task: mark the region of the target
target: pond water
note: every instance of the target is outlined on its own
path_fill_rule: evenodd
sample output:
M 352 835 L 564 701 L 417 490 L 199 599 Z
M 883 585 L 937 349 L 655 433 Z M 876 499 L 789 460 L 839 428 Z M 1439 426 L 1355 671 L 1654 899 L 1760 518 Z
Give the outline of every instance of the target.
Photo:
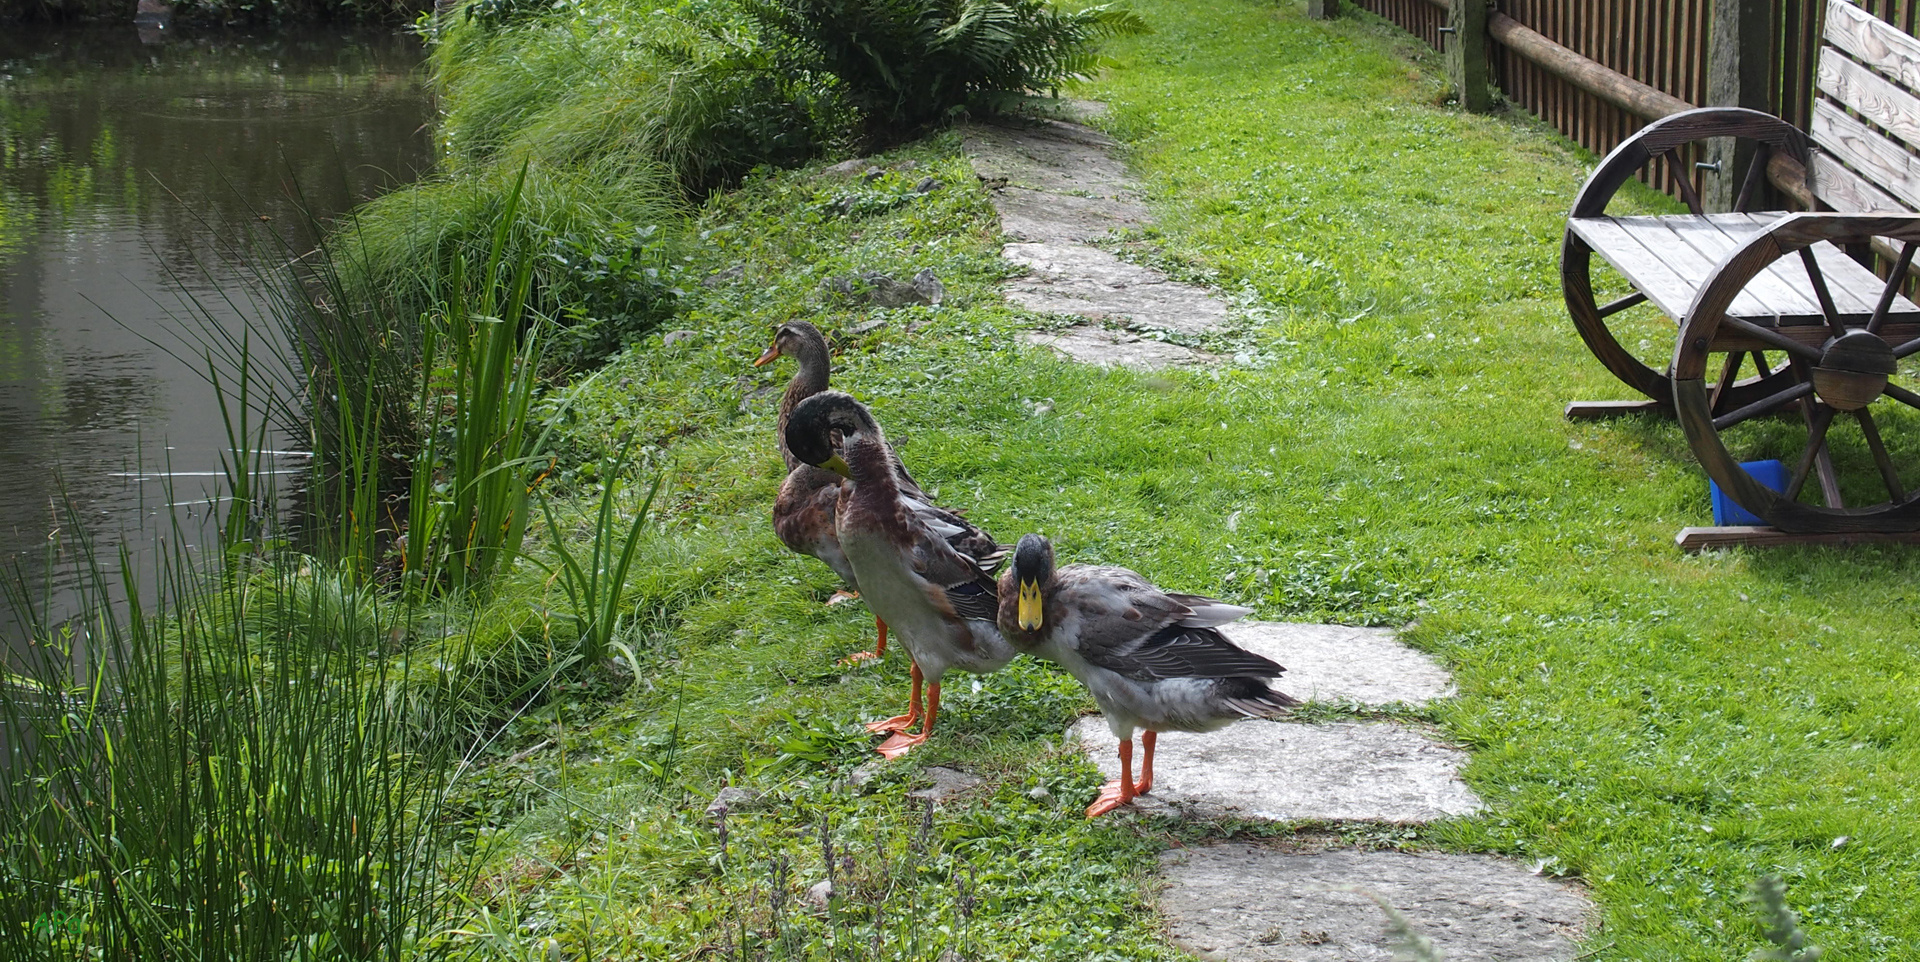
M 77 576 L 71 557 L 48 563 L 48 545 L 73 544 L 70 517 L 80 519 L 104 559 L 126 546 L 136 566 L 152 570 L 177 520 L 185 548 L 199 544 L 229 437 L 201 352 L 187 332 L 246 332 L 254 279 L 230 258 L 252 238 L 300 252 L 315 246 L 308 216 L 326 220 L 430 167 L 432 104 L 421 74 L 421 44 L 406 35 L 352 35 L 317 29 L 268 36 L 182 35 L 128 24 L 111 28 L 0 29 L 0 578 L 23 574 L 26 593 L 57 622 L 75 613 Z M 0 597 L 0 639 L 16 647 L 22 632 L 13 597 Z M 281 468 L 298 467 L 299 440 L 272 438 Z

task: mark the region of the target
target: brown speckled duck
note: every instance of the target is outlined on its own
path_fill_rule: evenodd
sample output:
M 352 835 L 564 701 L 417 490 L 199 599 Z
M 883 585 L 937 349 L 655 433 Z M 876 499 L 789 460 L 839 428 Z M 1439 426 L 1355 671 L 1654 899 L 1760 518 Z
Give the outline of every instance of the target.
M 796 406 L 786 428 L 789 448 L 800 461 L 834 471 L 850 480 L 839 502 L 836 524 L 839 543 L 862 588 L 864 601 L 903 641 L 915 663 L 908 714 L 868 727 L 895 731 L 877 750 L 894 758 L 926 740 L 937 722 L 942 677 L 952 667 L 982 675 L 1002 668 L 1016 654 L 995 625 L 1000 600 L 992 573 L 1006 553 L 993 539 L 958 515 L 931 505 L 900 487 L 882 430 L 865 407 L 847 394 L 826 390 Z M 907 733 L 920 714 L 922 683 L 926 685 L 925 725 L 917 735 Z
M 1200 596 L 1165 592 L 1127 568 L 1075 564 L 1056 569 L 1052 544 L 1039 534 L 1022 536 L 999 586 L 998 626 L 1015 648 L 1060 664 L 1092 693 L 1118 742 L 1121 777 L 1107 785 L 1087 811 L 1089 818 L 1109 812 L 1150 791 L 1157 731 L 1208 732 L 1245 717 L 1273 718 L 1300 702 L 1268 687 L 1267 681 L 1285 672 L 1281 665 L 1234 645 L 1216 627 L 1245 616 L 1251 610 Z M 1141 728 L 1144 753 L 1139 782 L 1132 781 L 1132 736 Z
M 798 370 L 783 394 L 778 417 L 777 434 L 779 447 L 788 470 L 773 507 L 774 529 L 780 540 L 792 551 L 819 559 L 837 573 L 847 589 L 835 593 L 829 604 L 858 597 L 858 582 L 842 551 L 834 526 L 843 478 L 827 470 L 798 461 L 789 448 L 786 431 L 793 411 L 801 402 L 828 389 L 832 364 L 825 339 L 816 327 L 805 321 L 792 321 L 777 327 L 772 345 L 753 362 L 755 367 L 765 366 L 783 355 L 795 359 Z M 889 628 L 876 612 L 877 645 L 872 652 L 858 652 L 844 661 L 852 662 L 884 656 Z M 901 468 L 906 486 L 919 491 Z

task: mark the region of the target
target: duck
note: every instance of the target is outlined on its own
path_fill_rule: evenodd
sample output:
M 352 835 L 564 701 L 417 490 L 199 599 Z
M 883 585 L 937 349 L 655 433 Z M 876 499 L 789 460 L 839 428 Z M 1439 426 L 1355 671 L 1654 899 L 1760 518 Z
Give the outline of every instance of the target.
M 831 471 L 850 482 L 842 488 L 836 516 L 836 535 L 870 609 L 889 625 L 913 658 L 908 713 L 868 727 L 893 732 L 877 749 L 886 758 L 896 758 L 930 738 L 938 718 L 943 676 L 952 668 L 984 675 L 1004 667 L 1017 654 L 998 629 L 999 584 L 994 575 L 1007 550 L 971 522 L 903 489 L 891 467 L 892 454 L 880 425 L 865 406 L 846 393 L 828 390 L 809 397 L 795 408 L 786 428 L 789 448 L 800 461 Z M 926 696 L 924 717 L 920 709 L 923 684 Z M 910 728 L 923 718 L 923 727 L 915 734 Z
M 830 471 L 796 460 L 785 438 L 793 409 L 806 399 L 830 388 L 831 362 L 828 346 L 821 332 L 813 324 L 796 319 L 777 326 L 770 346 L 752 362 L 754 367 L 763 367 L 783 356 L 795 359 L 796 372 L 782 395 L 776 431 L 778 446 L 788 469 L 771 511 L 776 535 L 789 550 L 820 560 L 837 574 L 845 587 L 828 599 L 830 605 L 858 597 L 858 581 L 839 544 L 835 528 L 835 516 L 844 479 Z M 877 641 L 874 650 L 858 652 L 842 660 L 842 664 L 854 664 L 864 660 L 884 658 L 888 637 L 886 621 L 875 615 Z M 902 487 L 918 494 L 920 489 L 901 465 L 897 469 Z
M 1061 665 L 1090 691 L 1119 743 L 1120 778 L 1106 784 L 1086 813 L 1090 819 L 1125 806 L 1151 790 L 1158 731 L 1212 732 L 1243 718 L 1278 719 L 1301 702 L 1267 684 L 1286 670 L 1276 662 L 1235 645 L 1217 629 L 1248 614 L 1252 610 L 1202 596 L 1164 591 L 1130 568 L 1076 564 L 1056 567 L 1053 544 L 1041 534 L 1027 534 L 1018 541 L 998 587 L 997 625 L 1014 648 Z M 1143 755 L 1139 782 L 1132 775 L 1133 735 L 1140 730 Z

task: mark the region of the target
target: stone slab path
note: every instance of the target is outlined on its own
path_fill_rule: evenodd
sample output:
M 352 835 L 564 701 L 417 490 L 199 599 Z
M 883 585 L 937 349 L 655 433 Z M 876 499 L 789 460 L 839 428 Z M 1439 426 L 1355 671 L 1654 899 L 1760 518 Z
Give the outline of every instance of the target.
M 1176 943 L 1203 958 L 1244 962 L 1383 960 L 1393 957 L 1382 911 L 1370 898 L 1343 889 L 1362 888 L 1402 911 L 1453 960 L 1570 961 L 1591 906 L 1577 887 L 1541 878 L 1510 862 L 1483 856 L 1291 849 L 1230 843 L 1170 851 L 1163 860 L 1163 910 Z M 1227 306 L 1205 290 L 1120 259 L 1090 242 L 1152 220 L 1111 139 L 1079 123 L 1041 121 L 1017 126 L 969 125 L 961 131 L 975 170 L 990 189 L 1009 242 L 1001 254 L 1028 271 L 1003 285 L 1007 299 L 1036 312 L 1075 319 L 1066 327 L 1025 332 L 1024 339 L 1085 363 L 1152 369 L 1219 362 L 1221 357 L 1174 342 L 1221 329 L 1230 318 Z M 1153 792 L 1135 801 L 1137 810 L 1197 818 L 1413 823 L 1476 813 L 1485 806 L 1457 774 L 1469 756 L 1423 726 L 1392 721 L 1356 720 L 1322 724 L 1246 721 L 1207 735 L 1170 732 L 1159 735 Z M 1241 621 L 1223 629 L 1235 642 L 1288 667 L 1275 686 L 1306 701 L 1367 708 L 1416 708 L 1455 694 L 1444 668 L 1384 630 L 1328 625 Z M 1116 742 L 1101 717 L 1080 719 L 1069 732 L 1109 778 L 1118 777 Z
M 1065 330 L 1027 332 L 1025 339 L 1086 363 L 1151 369 L 1218 362 L 1219 356 L 1154 337 L 1154 332 L 1194 335 L 1218 329 L 1229 319 L 1227 306 L 1203 288 L 1173 280 L 1161 272 L 1127 262 L 1089 243 L 1118 230 L 1151 222 L 1135 182 L 1116 153 L 1117 143 L 1091 127 L 1063 121 L 1037 121 L 1019 126 L 972 124 L 963 128 L 964 146 L 978 175 L 988 184 L 1005 233 L 1015 240 L 1003 249 L 1004 258 L 1027 267 L 1028 274 L 1005 284 L 1007 298 L 1033 311 L 1082 319 Z
M 1420 730 L 1385 722 L 1348 722 L 1308 724 L 1247 721 L 1207 734 L 1167 732 L 1158 735 L 1153 792 L 1134 803 L 1141 812 L 1168 812 L 1202 818 L 1235 817 L 1277 821 L 1322 820 L 1415 823 L 1477 812 L 1484 806 L 1456 775 L 1468 757 L 1464 751 L 1442 744 Z M 1117 743 L 1103 718 L 1092 716 L 1079 720 L 1070 731 L 1108 778 L 1118 778 Z
M 1393 959 L 1384 914 L 1371 898 L 1349 889 L 1363 889 L 1398 909 L 1450 959 L 1483 962 L 1563 962 L 1577 955 L 1576 939 L 1590 915 L 1590 904 L 1577 887 L 1534 875 L 1506 860 L 1477 856 L 1339 850 L 1288 852 L 1251 844 L 1229 843 L 1166 852 L 1161 867 L 1168 885 L 1160 900 L 1176 944 L 1204 959 L 1243 962 L 1358 962 Z

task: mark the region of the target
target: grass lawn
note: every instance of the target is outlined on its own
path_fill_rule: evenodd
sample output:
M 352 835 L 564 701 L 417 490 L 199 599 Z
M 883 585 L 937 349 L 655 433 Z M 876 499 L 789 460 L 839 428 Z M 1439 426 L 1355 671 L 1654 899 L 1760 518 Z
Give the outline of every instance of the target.
M 1300 831 L 1336 833 L 1357 844 L 1505 854 L 1588 884 L 1602 912 L 1583 958 L 1730 960 L 1763 943 L 1742 893 L 1757 875 L 1776 874 L 1829 958 L 1896 959 L 1920 941 L 1917 785 L 1915 553 L 1886 547 L 1681 555 L 1670 541 L 1679 526 L 1708 523 L 1706 484 L 1676 425 L 1647 419 L 1572 425 L 1558 415 L 1566 400 L 1628 396 L 1581 345 L 1561 304 L 1555 265 L 1564 212 L 1590 163 L 1524 117 L 1471 117 L 1444 105 L 1436 62 L 1411 40 L 1367 16 L 1313 23 L 1291 2 L 1135 0 L 1156 33 L 1113 45 L 1114 67 L 1082 93 L 1105 100 L 1161 220 L 1117 249 L 1214 284 L 1242 306 L 1242 323 L 1207 344 L 1237 358 L 1220 370 L 1153 374 L 1085 369 L 1015 341 L 1026 319 L 998 300 L 997 223 L 951 134 L 875 160 L 889 172 L 871 183 L 806 171 L 762 177 L 706 206 L 691 271 L 744 267 L 743 278 L 692 292 L 686 343 L 631 352 L 576 397 L 564 443 L 589 456 L 631 434 L 670 472 L 631 601 L 643 612 L 634 685 L 610 699 L 571 694 L 510 726 L 500 754 L 548 744 L 470 775 L 467 800 L 503 840 L 460 939 L 516 959 L 553 945 L 577 958 L 934 958 L 949 947 L 968 959 L 1174 959 L 1150 905 L 1154 853 L 1172 843 Z M 1424 715 L 1475 754 L 1466 776 L 1489 813 L 1415 829 L 1330 825 L 1272 827 L 1080 816 L 1101 778 L 1059 740 L 1090 701 L 1065 675 L 1026 660 L 977 684 L 952 678 L 939 737 L 904 760 L 848 777 L 871 756 L 857 722 L 897 712 L 905 691 L 905 660 L 842 669 L 834 661 L 870 643 L 871 620 L 859 606 L 825 607 L 831 572 L 778 546 L 766 516 L 779 480 L 772 409 L 791 362 L 750 369 L 777 322 L 802 316 L 845 338 L 835 383 L 870 403 L 923 483 L 1004 541 L 1044 531 L 1067 560 L 1127 564 L 1166 586 L 1254 606 L 1259 617 L 1392 625 L 1453 669 L 1461 695 Z M 949 290 L 941 306 L 875 311 L 825 287 L 828 279 L 870 269 L 904 275 L 932 267 Z M 987 784 L 930 816 L 906 796 L 935 764 L 967 769 Z M 705 804 L 727 783 L 760 793 L 716 823 Z M 824 915 L 796 903 L 829 869 L 837 894 Z M 922 198 L 912 187 L 929 174 L 945 185 Z

